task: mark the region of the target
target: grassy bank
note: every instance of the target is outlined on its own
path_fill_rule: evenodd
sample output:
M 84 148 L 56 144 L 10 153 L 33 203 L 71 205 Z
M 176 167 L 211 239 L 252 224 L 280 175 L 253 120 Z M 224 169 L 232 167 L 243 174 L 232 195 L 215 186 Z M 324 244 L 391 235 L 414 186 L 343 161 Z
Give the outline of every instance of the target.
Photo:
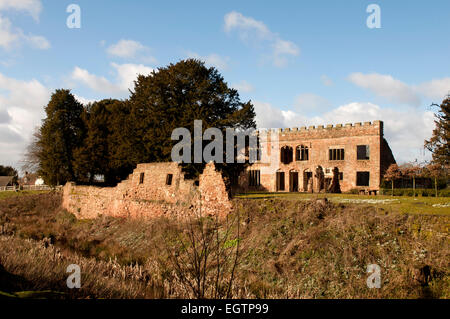
M 312 199 L 327 198 L 332 202 L 338 204 L 357 204 L 368 205 L 388 211 L 391 213 L 412 214 L 435 215 L 450 216 L 450 198 L 446 197 L 420 197 L 398 196 L 379 195 L 375 196 L 366 195 L 344 194 L 317 194 L 295 193 L 262 193 L 254 192 L 252 193 L 240 194 L 235 197 L 242 199 L 276 199 L 300 201 L 308 201 Z
M 444 212 L 427 214 L 407 213 L 390 208 L 392 204 L 380 203 L 341 201 L 338 196 L 329 196 L 330 202 L 286 194 L 257 199 L 257 193 L 232 200 L 236 210 L 227 220 L 208 228 L 205 221 L 196 229 L 191 222 L 182 222 L 164 218 L 149 220 L 130 220 L 106 217 L 89 220 L 79 220 L 60 208 L 60 194 L 49 193 L 0 200 L 0 260 L 5 276 L 0 276 L 0 291 L 11 294 L 20 291 L 47 291 L 63 293 L 64 297 L 85 298 L 161 298 L 197 297 L 199 292 L 190 284 L 196 280 L 196 266 L 206 274 L 201 278 L 206 286 L 203 292 L 205 297 L 224 297 L 228 291 L 235 298 L 450 298 L 450 250 L 449 241 L 450 217 Z M 82 271 L 82 288 L 69 290 L 66 286 L 66 267 L 71 263 L 79 264 Z M 381 289 L 371 289 L 366 286 L 368 264 L 377 264 L 381 269 Z M 204 266 L 195 263 L 192 255 L 208 246 L 208 259 Z M 349 197 L 340 195 L 342 199 L 366 199 L 362 196 Z M 219 269 L 220 280 L 215 279 Z

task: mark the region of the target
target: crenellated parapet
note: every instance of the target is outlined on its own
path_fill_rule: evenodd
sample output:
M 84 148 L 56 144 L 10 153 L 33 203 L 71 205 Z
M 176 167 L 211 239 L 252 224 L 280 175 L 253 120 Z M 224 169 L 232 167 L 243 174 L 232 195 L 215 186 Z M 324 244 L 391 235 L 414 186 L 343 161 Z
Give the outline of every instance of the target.
M 341 124 L 334 124 L 311 126 L 305 126 L 289 128 L 268 129 L 274 133 L 278 133 L 280 137 L 294 136 L 298 136 L 316 138 L 324 138 L 341 137 L 346 135 L 350 136 L 371 135 L 378 135 L 383 136 L 383 122 L 379 120 L 371 122 L 361 122 Z M 263 129 L 256 132 L 260 134 L 268 130 Z

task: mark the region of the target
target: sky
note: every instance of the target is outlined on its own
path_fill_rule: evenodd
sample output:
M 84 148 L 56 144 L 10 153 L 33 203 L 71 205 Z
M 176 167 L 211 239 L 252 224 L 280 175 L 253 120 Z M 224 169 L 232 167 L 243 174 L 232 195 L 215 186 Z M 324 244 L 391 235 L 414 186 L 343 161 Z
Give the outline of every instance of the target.
M 191 1 L 95 0 L 0 0 L 0 165 L 12 165 L 18 169 L 33 132 L 45 116 L 44 107 L 55 89 L 68 88 L 81 102 L 86 103 L 105 98 L 127 99 L 137 74 L 148 74 L 153 70 L 190 57 L 201 59 L 209 66 L 216 67 L 230 86 L 238 90 L 243 101 L 251 100 L 255 107 L 257 125 L 261 128 L 296 127 L 383 120 L 385 136 L 398 163 L 429 159 L 431 155 L 423 149 L 424 140 L 430 137 L 434 124 L 432 103 L 440 103 L 450 91 L 450 2 L 446 0 L 422 1 L 371 1 L 357 0 L 335 1 Z M 72 9 L 71 3 L 80 8 L 79 20 Z M 378 5 L 378 10 L 366 10 L 372 4 Z

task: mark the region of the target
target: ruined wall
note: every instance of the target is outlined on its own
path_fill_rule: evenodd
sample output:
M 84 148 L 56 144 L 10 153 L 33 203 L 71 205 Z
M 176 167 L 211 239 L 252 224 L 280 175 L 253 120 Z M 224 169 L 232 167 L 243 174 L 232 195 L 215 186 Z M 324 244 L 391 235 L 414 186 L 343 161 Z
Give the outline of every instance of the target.
M 73 183 L 68 183 L 64 186 L 63 199 L 63 207 L 80 218 L 95 218 L 101 215 L 120 217 L 145 217 L 170 216 L 175 217 L 192 216 L 197 214 L 225 216 L 232 209 L 221 173 L 216 171 L 213 163 L 207 164 L 199 179 L 199 187 L 195 186 L 193 181 L 184 179 L 184 174 L 177 163 L 146 163 L 139 164 L 130 176 L 115 187 L 77 186 Z M 169 186 L 168 174 L 172 175 Z
M 374 121 L 373 123 L 369 122 L 341 125 L 314 126 L 297 128 L 279 129 L 275 132 L 278 134 L 278 146 L 271 141 L 260 143 L 264 153 L 268 151 L 272 162 L 277 162 L 276 166 L 263 163 L 252 164 L 247 170 L 261 170 L 261 185 L 257 187 L 248 187 L 248 181 L 247 172 L 242 173 L 239 180 L 239 189 L 244 190 L 256 190 L 277 191 L 276 184 L 276 172 L 284 172 L 285 178 L 285 191 L 290 191 L 291 173 L 298 172 L 298 191 L 307 191 L 307 172 L 314 174 L 316 167 L 320 166 L 326 171 L 325 178 L 332 179 L 332 168 L 337 167 L 344 177 L 340 181 L 341 191 L 347 191 L 353 188 L 360 188 L 379 189 L 382 171 L 386 165 L 394 160 L 386 141 L 383 137 L 383 121 Z M 294 154 L 293 162 L 287 164 L 280 163 L 280 149 L 285 146 L 292 147 Z M 307 146 L 309 151 L 309 159 L 305 161 L 296 161 L 295 150 L 298 145 Z M 369 145 L 371 157 L 367 160 L 357 160 L 357 145 Z M 369 186 L 356 186 L 356 173 L 366 171 L 370 172 Z M 329 148 L 343 148 L 345 153 L 344 160 L 329 160 Z M 313 188 L 317 187 L 317 180 L 313 178 Z

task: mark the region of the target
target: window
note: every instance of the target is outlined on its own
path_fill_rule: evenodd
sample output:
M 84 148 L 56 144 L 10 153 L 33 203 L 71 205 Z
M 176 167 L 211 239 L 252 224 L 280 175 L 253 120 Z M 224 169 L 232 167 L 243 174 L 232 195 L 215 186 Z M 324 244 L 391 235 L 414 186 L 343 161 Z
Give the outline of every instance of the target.
M 329 149 L 329 160 L 344 160 L 344 149 L 342 148 L 338 148 L 340 149 Z
M 329 174 L 331 170 L 329 169 L 331 168 L 326 168 L 325 170 L 325 174 Z
M 144 180 L 144 173 L 142 173 L 144 172 L 140 173 L 139 184 L 143 184 Z
M 369 160 L 370 156 L 370 154 L 369 145 L 358 145 L 357 148 L 357 160 Z
M 370 173 L 368 172 L 357 172 L 356 181 L 356 186 L 369 186 Z
M 166 185 L 171 185 L 172 183 L 173 174 L 167 174 L 166 179 Z
M 260 170 L 250 170 L 249 173 L 249 186 L 253 187 L 258 186 L 260 186 Z
M 283 164 L 288 164 L 292 162 L 293 160 L 293 151 L 292 147 L 286 146 L 285 146 L 281 148 L 281 157 L 280 159 Z
M 309 159 L 309 150 L 307 146 L 300 145 L 302 146 L 296 146 L 296 161 L 308 161 Z
M 339 180 L 343 180 L 343 172 L 339 172 Z

